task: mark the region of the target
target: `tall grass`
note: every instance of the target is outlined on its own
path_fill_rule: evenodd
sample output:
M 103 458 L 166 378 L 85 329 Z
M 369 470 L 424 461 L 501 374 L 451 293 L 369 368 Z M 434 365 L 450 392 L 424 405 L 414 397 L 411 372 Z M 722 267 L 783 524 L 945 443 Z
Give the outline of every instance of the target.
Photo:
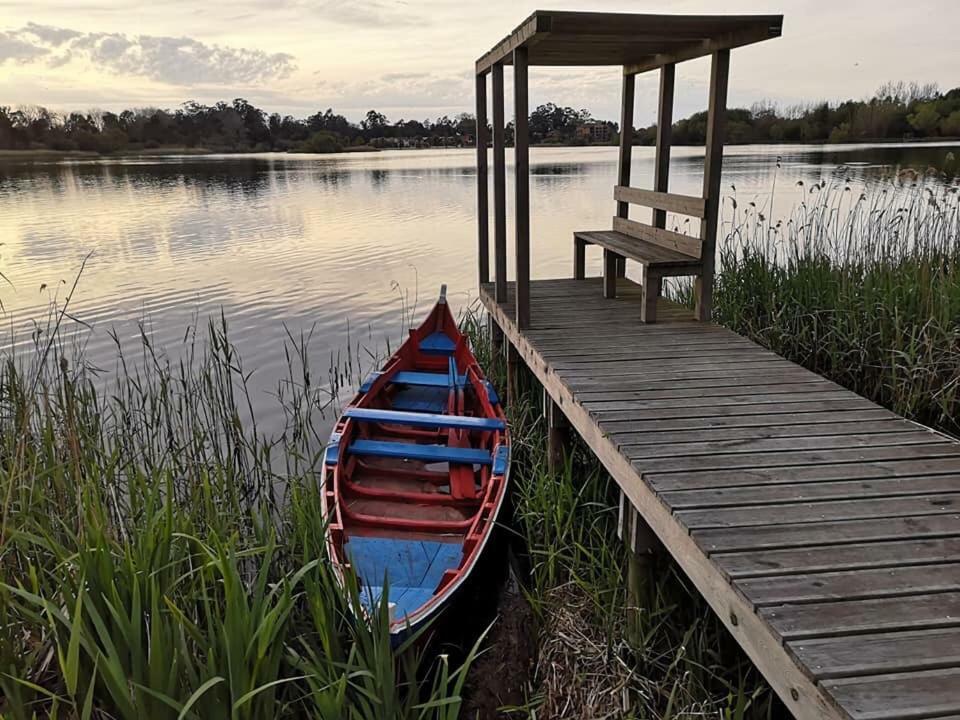
M 287 351 L 288 375 L 277 390 L 287 420 L 285 430 L 269 438 L 259 431 L 246 388 L 247 373 L 228 338 L 225 320 L 210 323 L 205 332 L 188 332 L 182 359 L 169 361 L 142 336 L 142 357 L 128 359 L 118 346 L 117 373 L 109 384 L 91 368 L 73 360 L 60 327 L 67 308 L 60 309 L 31 352 L 6 353 L 0 366 L 0 716 L 18 720 L 36 717 L 150 719 L 311 717 L 318 718 L 456 718 L 467 667 L 451 668 L 447 659 L 425 657 L 414 641 L 393 650 L 385 608 L 365 623 L 355 580 L 347 593 L 340 592 L 327 564 L 317 472 L 323 447 L 320 429 L 332 392 L 312 382 L 307 338 L 292 339 Z
M 738 206 L 734 198 L 727 207 L 727 241 L 722 247 L 715 294 L 716 320 L 789 358 L 905 416 L 955 434 L 960 433 L 960 198 L 957 186 L 907 175 L 860 192 L 847 183 L 819 183 L 807 188 L 798 182 L 804 198 L 783 221 L 773 221 L 753 203 Z

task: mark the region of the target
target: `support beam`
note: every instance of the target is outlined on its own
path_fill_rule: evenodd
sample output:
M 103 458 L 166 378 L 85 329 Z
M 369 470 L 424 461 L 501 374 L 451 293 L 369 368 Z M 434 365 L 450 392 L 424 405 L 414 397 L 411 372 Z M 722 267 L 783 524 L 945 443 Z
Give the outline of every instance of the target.
M 618 181 L 616 185 L 630 187 L 633 138 L 633 125 L 635 101 L 635 75 L 624 75 L 622 85 L 622 96 L 620 122 L 620 131 L 618 165 Z M 617 204 L 617 217 L 628 218 L 629 214 L 629 203 L 620 200 Z
M 622 84 L 622 96 L 620 126 L 618 170 L 618 185 L 630 186 L 633 139 L 633 124 L 635 105 L 635 75 L 624 74 Z M 621 257 L 616 262 L 616 277 L 621 278 L 626 276 L 626 259 Z M 617 202 L 617 217 L 627 218 L 629 214 L 629 204 L 625 202 Z
M 721 179 L 730 53 L 727 48 L 713 53 L 712 61 L 706 139 L 703 196 L 706 202 L 704 218 L 701 225 L 702 255 L 702 273 L 697 279 L 695 288 L 697 301 L 696 314 L 701 321 L 709 321 L 712 315 L 713 285 L 716 257 L 716 243 L 720 205 Z
M 489 220 L 487 147 L 488 143 L 487 116 L 487 92 L 486 73 L 476 75 L 476 129 L 475 134 L 477 154 L 477 202 L 478 224 L 478 280 L 481 285 L 489 281 Z
M 563 471 L 570 451 L 570 429 L 569 424 L 559 405 L 552 400 L 548 393 L 544 389 L 543 400 L 548 432 L 548 470 L 555 475 Z
M 574 237 L 574 279 L 585 279 L 586 242 L 578 237 Z
M 619 255 L 610 250 L 604 248 L 603 253 L 603 298 L 612 299 L 616 298 L 616 291 L 617 269 Z
M 512 408 L 517 401 L 519 395 L 518 380 L 519 368 L 521 360 L 516 348 L 508 339 L 505 339 L 506 366 L 507 384 L 507 406 Z
M 519 47 L 513 52 L 514 70 L 514 106 L 515 112 L 514 135 L 515 163 L 515 200 L 516 296 L 516 323 L 521 330 L 530 326 L 530 267 L 529 170 L 528 51 L 527 47 Z
M 675 77 L 675 64 L 671 63 L 663 66 L 660 71 L 659 103 L 657 121 L 654 188 L 655 192 L 668 193 L 672 135 Z M 658 228 L 666 228 L 666 209 L 654 209 L 653 225 Z
M 494 218 L 495 299 L 502 303 L 507 301 L 507 256 L 506 233 L 506 194 L 504 96 L 504 88 L 503 65 L 498 63 L 493 65 L 491 73 L 491 85 L 493 112 Z
M 491 356 L 495 361 L 503 350 L 504 336 L 503 332 L 494 320 L 492 316 L 488 314 L 487 321 L 488 331 L 490 342 L 490 348 Z
M 637 510 L 625 493 L 620 491 L 620 500 L 618 534 L 624 543 L 627 556 L 627 638 L 634 647 L 639 648 L 643 641 L 644 631 L 643 613 L 651 608 L 654 602 L 655 586 L 652 567 L 655 555 L 661 546 L 656 535 Z

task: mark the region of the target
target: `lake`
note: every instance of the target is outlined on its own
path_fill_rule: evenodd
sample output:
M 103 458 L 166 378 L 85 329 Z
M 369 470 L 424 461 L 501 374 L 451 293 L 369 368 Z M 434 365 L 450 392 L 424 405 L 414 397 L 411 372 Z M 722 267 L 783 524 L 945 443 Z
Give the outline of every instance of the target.
M 404 312 L 419 319 L 446 282 L 452 302 L 460 308 L 476 299 L 475 154 L 469 149 L 308 156 L 285 154 L 133 157 L 31 161 L 0 159 L 0 270 L 10 281 L 0 289 L 4 315 L 2 347 L 28 342 L 32 321 L 45 321 L 53 292 L 64 298 L 86 257 L 70 313 L 90 327 L 69 322 L 88 359 L 110 372 L 116 367 L 111 328 L 124 343 L 137 343 L 139 323 L 145 323 L 154 344 L 174 356 L 182 345 L 186 326 L 223 312 L 251 378 L 254 405 L 266 430 L 281 420 L 272 394 L 286 367 L 283 345 L 288 333 L 312 332 L 311 356 L 315 371 L 325 372 L 334 356 L 348 345 L 381 348 L 401 337 Z M 739 146 L 726 148 L 723 192 L 785 214 L 808 187 L 820 180 L 869 186 L 902 166 L 924 169 L 942 162 L 950 145 L 883 145 L 829 146 Z M 532 274 L 534 278 L 570 275 L 573 230 L 608 227 L 616 206 L 611 195 L 616 173 L 616 147 L 531 149 Z M 673 150 L 671 191 L 688 194 L 701 192 L 703 148 L 677 148 Z M 653 172 L 653 147 L 635 149 L 632 185 L 650 188 Z M 600 274 L 599 250 L 588 255 L 588 272 Z M 512 206 L 512 188 L 508 184 L 508 214 Z

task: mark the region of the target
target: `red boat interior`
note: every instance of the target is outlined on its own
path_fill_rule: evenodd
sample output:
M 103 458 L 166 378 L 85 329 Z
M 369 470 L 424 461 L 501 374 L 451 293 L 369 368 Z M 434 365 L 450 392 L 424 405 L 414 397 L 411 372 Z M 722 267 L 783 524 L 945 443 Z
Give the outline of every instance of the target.
M 426 615 L 472 566 L 496 518 L 505 489 L 509 452 L 505 421 L 496 393 L 485 378 L 442 297 L 426 320 L 388 361 L 383 370 L 367 380 L 336 426 L 327 452 L 326 487 L 331 555 L 342 568 L 351 567 L 358 575 L 368 606 L 378 602 L 386 585 L 393 619 L 397 626 Z

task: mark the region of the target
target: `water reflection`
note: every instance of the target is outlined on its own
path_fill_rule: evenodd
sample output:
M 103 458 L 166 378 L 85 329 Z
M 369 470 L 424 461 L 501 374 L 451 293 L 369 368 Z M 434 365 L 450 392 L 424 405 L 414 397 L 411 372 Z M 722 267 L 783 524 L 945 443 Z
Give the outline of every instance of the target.
M 253 373 L 254 400 L 272 408 L 269 395 L 282 373 L 286 327 L 294 334 L 314 328 L 313 359 L 321 372 L 347 342 L 376 345 L 401 333 L 402 287 L 425 308 L 441 282 L 448 283 L 453 301 L 462 306 L 475 295 L 475 153 L 469 149 L 327 156 L 271 155 L 131 158 L 32 162 L 0 161 L 0 269 L 14 284 L 0 290 L 5 316 L 4 331 L 26 340 L 30 319 L 43 316 L 51 289 L 73 279 L 84 258 L 92 252 L 72 310 L 93 327 L 87 353 L 102 366 L 112 369 L 114 349 L 106 331 L 112 327 L 126 343 L 136 340 L 139 322 L 147 318 L 155 344 L 177 353 L 186 324 L 224 309 L 233 337 Z M 567 276 L 570 270 L 573 230 L 608 227 L 614 210 L 616 148 L 536 148 L 531 151 L 532 256 L 534 277 Z M 788 209 L 811 184 L 824 180 L 868 184 L 904 164 L 922 168 L 937 164 L 947 153 L 946 146 L 728 147 L 724 169 L 723 192 L 763 205 L 775 200 L 778 208 Z M 670 189 L 677 193 L 700 194 L 703 148 L 674 148 Z M 653 175 L 653 148 L 635 148 L 632 185 L 649 188 Z M 590 254 L 590 272 L 599 273 L 599 254 Z M 512 273 L 512 227 L 508 227 L 510 267 Z M 508 175 L 508 206 L 512 206 L 512 180 Z

